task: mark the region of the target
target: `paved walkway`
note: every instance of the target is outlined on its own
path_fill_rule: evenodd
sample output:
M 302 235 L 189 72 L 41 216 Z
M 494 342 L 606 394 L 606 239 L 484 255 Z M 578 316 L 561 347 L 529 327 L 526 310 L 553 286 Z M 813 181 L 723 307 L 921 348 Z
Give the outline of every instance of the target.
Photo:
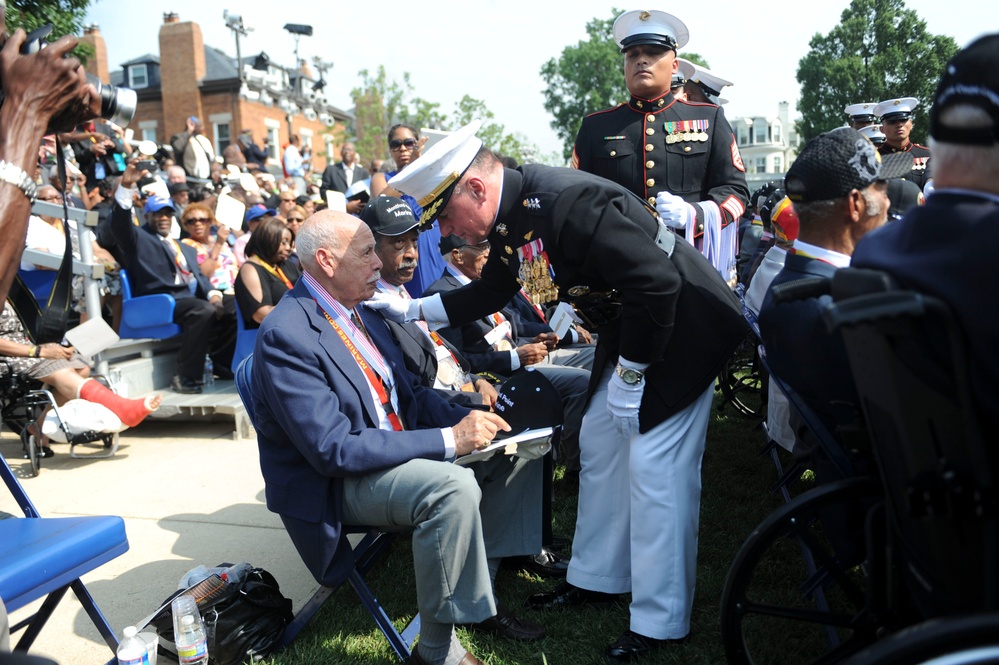
M 67 444 L 52 444 L 57 456 L 43 460 L 39 477 L 26 477 L 27 461 L 22 459 L 20 442 L 6 428 L 0 438 L 0 452 L 19 476 L 24 487 L 43 517 L 114 514 L 124 517 L 130 550 L 83 578 L 85 583 L 117 634 L 150 613 L 175 590 L 181 576 L 196 565 L 246 561 L 272 572 L 297 611 L 317 587 L 298 556 L 278 517 L 266 509 L 255 440 L 233 441 L 233 422 L 181 422 L 152 419 L 121 435 L 119 452 L 112 459 L 70 459 Z M 107 662 L 113 656 L 70 591 L 41 634 L 30 653 L 47 656 L 64 665 L 87 665 Z M 20 515 L 5 487 L 0 483 L 0 511 Z M 11 615 L 13 624 L 42 602 L 37 602 Z

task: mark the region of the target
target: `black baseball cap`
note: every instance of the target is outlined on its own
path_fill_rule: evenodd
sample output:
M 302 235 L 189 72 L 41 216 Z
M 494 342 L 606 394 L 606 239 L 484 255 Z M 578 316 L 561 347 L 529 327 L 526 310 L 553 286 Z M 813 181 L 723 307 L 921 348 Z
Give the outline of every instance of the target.
M 374 233 L 386 236 L 396 236 L 401 235 L 418 226 L 419 222 L 406 202 L 396 197 L 388 196 L 380 196 L 369 201 L 361 211 L 360 217 Z
M 877 181 L 901 177 L 912 171 L 913 157 L 907 152 L 895 153 L 882 158 L 872 143 L 857 130 L 845 126 L 811 138 L 791 166 L 785 178 L 785 192 L 792 202 L 811 202 L 835 199 L 845 196 L 853 189 L 862 190 Z
M 967 145 L 990 146 L 999 142 L 999 32 L 981 37 L 957 53 L 948 63 L 936 91 L 930 115 L 930 134 L 933 139 L 941 142 Z M 945 110 L 954 105 L 968 105 L 977 107 L 988 113 L 992 120 L 992 127 L 949 127 L 943 124 L 940 117 Z
M 499 388 L 495 411 L 512 427 L 511 436 L 523 430 L 541 428 L 559 425 L 563 420 L 563 406 L 558 392 L 551 383 L 541 372 L 530 370 L 518 373 L 504 382 Z
M 452 234 L 447 236 L 442 236 L 439 242 L 439 248 L 442 256 L 446 256 L 453 250 L 467 245 L 466 241 L 457 235 Z

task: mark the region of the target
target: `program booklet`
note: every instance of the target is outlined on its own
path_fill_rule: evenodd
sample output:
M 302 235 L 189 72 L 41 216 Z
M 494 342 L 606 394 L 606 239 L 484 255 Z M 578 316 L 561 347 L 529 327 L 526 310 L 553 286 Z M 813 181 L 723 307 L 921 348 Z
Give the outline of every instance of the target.
M 552 426 L 538 429 L 529 429 L 514 435 L 507 435 L 502 438 L 497 437 L 489 446 L 457 458 L 454 463 L 462 466 L 489 459 L 499 452 L 506 455 L 517 455 L 530 458 L 535 458 L 545 454 L 550 447 L 550 438 L 553 432 Z

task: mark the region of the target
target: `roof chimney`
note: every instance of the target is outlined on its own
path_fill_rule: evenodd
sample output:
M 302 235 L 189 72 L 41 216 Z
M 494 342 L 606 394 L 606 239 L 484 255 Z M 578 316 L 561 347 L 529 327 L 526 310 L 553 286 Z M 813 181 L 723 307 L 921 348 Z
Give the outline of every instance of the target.
M 169 136 L 184 131 L 186 117 L 195 116 L 204 120 L 199 84 L 206 74 L 205 48 L 199 24 L 189 21 L 179 22 L 175 13 L 165 14 L 159 33 L 161 87 L 163 106 L 165 135 Z
M 89 73 L 95 75 L 101 82 L 106 84 L 110 82 L 107 52 L 106 46 L 97 24 L 95 23 L 84 26 L 84 34 L 79 40 L 81 44 L 85 44 L 91 47 L 94 52 L 92 56 L 88 58 L 84 66 L 85 70 Z
M 175 23 L 179 22 L 179 15 L 175 12 L 163 12 L 163 21 L 165 24 L 170 23 Z

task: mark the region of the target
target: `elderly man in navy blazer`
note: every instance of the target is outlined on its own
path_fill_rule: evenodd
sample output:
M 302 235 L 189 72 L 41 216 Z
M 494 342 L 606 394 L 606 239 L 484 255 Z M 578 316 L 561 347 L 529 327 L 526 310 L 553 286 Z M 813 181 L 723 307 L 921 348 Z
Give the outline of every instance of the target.
M 471 466 L 498 463 L 494 479 L 477 482 L 472 469 L 450 463 L 454 458 L 487 446 L 497 433 L 510 428 L 498 415 L 449 403 L 409 373 L 384 321 L 361 306 L 374 292 L 381 265 L 371 231 L 359 219 L 342 212 L 324 211 L 312 216 L 301 229 L 296 242 L 304 271 L 302 279 L 266 318 L 258 334 L 252 380 L 260 454 L 268 507 L 279 514 L 311 573 L 323 584 L 336 585 L 350 573 L 352 561 L 343 526 L 413 527 L 413 552 L 422 635 L 412 663 L 479 663 L 458 644 L 452 625 L 465 624 L 516 639 L 528 640 L 543 637 L 544 628 L 521 621 L 496 604 L 490 582 L 499 557 L 529 554 L 540 550 L 541 465 L 498 456 Z
M 176 300 L 173 322 L 181 326 L 181 343 L 177 356 L 177 368 L 170 387 L 177 393 L 201 393 L 206 355 L 211 354 L 217 372 L 227 372 L 233 357 L 236 330 L 235 299 L 215 290 L 200 269 L 195 249 L 170 236 L 176 207 L 169 198 L 150 196 L 144 207 L 146 225 L 136 227 L 132 221 L 131 209 L 137 181 L 148 172 L 137 173 L 134 164 L 126 169 L 116 193 L 109 226 L 117 248 L 123 255 L 134 295 L 167 294 Z

